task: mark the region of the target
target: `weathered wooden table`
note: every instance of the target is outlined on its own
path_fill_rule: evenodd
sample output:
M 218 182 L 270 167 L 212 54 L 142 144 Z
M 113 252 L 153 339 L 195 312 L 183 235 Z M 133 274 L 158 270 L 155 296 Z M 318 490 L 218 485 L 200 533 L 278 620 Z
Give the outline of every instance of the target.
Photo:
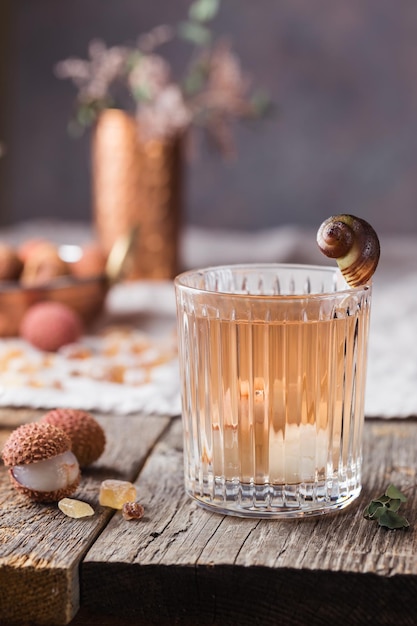
M 0 467 L 0 625 L 16 624 L 89 626 L 175 624 L 261 625 L 342 624 L 415 625 L 417 621 L 417 555 L 416 480 L 417 420 L 367 421 L 365 431 L 364 489 L 359 501 L 341 513 L 300 521 L 253 521 L 207 513 L 184 495 L 182 476 L 181 424 L 179 419 L 137 415 L 126 417 L 97 415 L 110 441 L 102 458 L 85 473 L 76 497 L 91 503 L 97 512 L 91 517 L 78 520 L 65 517 L 55 505 L 31 504 L 11 489 L 4 466 Z M 409 501 L 402 507 L 412 526 L 406 530 L 388 531 L 363 518 L 362 511 L 369 500 L 383 492 L 389 481 L 408 491 Z M 110 477 L 136 481 L 139 501 L 145 506 L 145 517 L 139 521 L 125 521 L 120 513 L 97 505 L 100 480 Z M 0 447 L 14 426 L 38 418 L 35 411 L 1 409 Z

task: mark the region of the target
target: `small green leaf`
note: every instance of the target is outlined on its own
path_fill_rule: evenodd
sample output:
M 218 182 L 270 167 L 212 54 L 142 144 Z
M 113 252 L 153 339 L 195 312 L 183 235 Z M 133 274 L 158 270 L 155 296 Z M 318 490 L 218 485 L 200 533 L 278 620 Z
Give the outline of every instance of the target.
M 149 90 L 143 85 L 144 86 L 136 87 L 130 91 L 131 92 L 136 102 L 146 102 L 151 100 L 151 96 Z
M 391 500 L 390 499 L 387 495 L 384 494 L 372 500 L 372 502 L 377 502 L 382 504 L 383 505 L 384 505 Z
M 365 509 L 364 512 L 364 516 L 368 519 L 375 519 L 380 513 L 384 509 L 384 505 L 376 501 L 372 501 Z
M 89 126 L 93 123 L 97 116 L 97 112 L 93 106 L 85 105 L 81 105 L 77 112 L 77 121 L 80 125 L 85 127 Z
M 254 92 L 250 99 L 250 102 L 254 112 L 257 117 L 263 117 L 271 113 L 273 109 L 273 105 L 271 99 L 267 93 L 263 91 L 259 90 Z
M 178 31 L 180 36 L 184 39 L 199 46 L 204 46 L 209 44 L 211 40 L 211 34 L 209 30 L 203 26 L 198 23 L 194 22 L 183 22 L 179 24 Z
M 368 520 L 378 520 L 379 525 L 390 529 L 403 528 L 407 528 L 409 524 L 408 520 L 399 514 L 398 511 L 402 503 L 407 501 L 405 495 L 391 483 L 387 488 L 384 494 L 372 500 L 363 511 L 364 517 Z
M 409 526 L 408 520 L 397 513 L 390 510 L 385 507 L 383 513 L 378 517 L 378 521 L 379 525 L 387 528 L 392 529 L 404 528 Z
M 205 84 L 207 79 L 207 68 L 205 64 L 201 63 L 195 63 L 190 69 L 190 70 L 184 81 L 184 90 L 187 95 L 193 95 L 201 91 Z
M 138 63 L 139 63 L 144 55 L 143 54 L 140 50 L 136 50 L 129 54 L 129 55 L 126 61 L 126 68 L 128 72 L 132 71 L 137 64 Z
M 399 499 L 390 499 L 386 504 L 385 506 L 391 511 L 397 512 L 401 505 L 401 500 Z
M 196 73 L 193 73 L 186 77 L 184 85 L 184 89 L 187 95 L 193 95 L 199 92 L 202 88 L 204 84 L 204 81 L 201 75 Z
M 197 0 L 192 3 L 189 9 L 189 18 L 198 22 L 206 22 L 214 18 L 219 8 L 219 0 Z
M 398 499 L 402 502 L 406 502 L 407 501 L 407 497 L 397 488 L 392 484 L 390 484 L 385 492 L 385 494 L 388 498 L 393 499 Z

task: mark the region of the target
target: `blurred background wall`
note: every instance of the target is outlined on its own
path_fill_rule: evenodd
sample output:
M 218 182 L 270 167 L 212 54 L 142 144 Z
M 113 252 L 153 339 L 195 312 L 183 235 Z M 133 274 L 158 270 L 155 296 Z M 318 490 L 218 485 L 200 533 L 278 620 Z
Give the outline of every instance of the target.
M 330 214 L 347 211 L 366 217 L 380 232 L 417 233 L 417 5 L 414 0 L 264 0 L 224 0 L 214 26 L 216 34 L 228 34 L 253 80 L 266 89 L 277 104 L 277 115 L 258 124 L 236 128 L 237 157 L 229 162 L 204 149 L 187 167 L 185 220 L 188 224 L 213 228 L 255 230 L 287 224 L 315 225 Z M 109 45 L 135 42 L 137 35 L 161 23 L 176 23 L 185 16 L 190 2 L 184 0 L 0 0 L 0 139 L 7 144 L 7 153 L 0 161 L 0 225 L 36 218 L 50 217 L 81 221 L 91 220 L 89 134 L 75 141 L 66 133 L 76 91 L 68 81 L 57 80 L 52 70 L 57 61 L 72 56 L 86 58 L 88 42 L 94 37 L 100 37 Z M 172 52 L 174 63 L 180 64 L 186 53 L 181 49 Z

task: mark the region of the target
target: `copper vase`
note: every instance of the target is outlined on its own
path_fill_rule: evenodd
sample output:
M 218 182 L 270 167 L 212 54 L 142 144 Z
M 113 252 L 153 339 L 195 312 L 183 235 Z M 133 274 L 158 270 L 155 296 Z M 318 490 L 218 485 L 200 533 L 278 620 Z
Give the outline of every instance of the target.
M 182 137 L 141 141 L 135 119 L 124 111 L 109 108 L 99 116 L 92 139 L 92 183 L 94 220 L 98 238 L 107 253 L 119 237 L 137 227 L 131 262 L 126 277 L 130 279 L 171 279 L 178 273 L 180 224 L 182 196 Z

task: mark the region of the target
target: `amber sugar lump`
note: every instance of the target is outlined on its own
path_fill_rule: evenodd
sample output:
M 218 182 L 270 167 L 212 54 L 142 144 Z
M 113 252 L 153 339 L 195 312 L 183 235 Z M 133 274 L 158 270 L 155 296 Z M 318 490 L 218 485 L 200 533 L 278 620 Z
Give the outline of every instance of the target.
M 99 501 L 100 505 L 110 507 L 116 509 L 122 509 L 125 503 L 135 501 L 136 499 L 136 488 L 131 482 L 113 479 L 107 479 L 102 482 L 100 486 Z

